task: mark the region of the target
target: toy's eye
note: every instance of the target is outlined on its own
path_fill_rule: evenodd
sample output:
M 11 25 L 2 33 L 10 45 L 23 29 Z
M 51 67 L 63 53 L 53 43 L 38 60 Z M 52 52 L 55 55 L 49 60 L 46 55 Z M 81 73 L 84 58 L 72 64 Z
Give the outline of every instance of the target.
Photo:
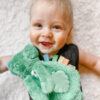
M 32 70 L 31 74 L 36 77 L 38 77 L 38 75 L 36 71 L 34 70 Z

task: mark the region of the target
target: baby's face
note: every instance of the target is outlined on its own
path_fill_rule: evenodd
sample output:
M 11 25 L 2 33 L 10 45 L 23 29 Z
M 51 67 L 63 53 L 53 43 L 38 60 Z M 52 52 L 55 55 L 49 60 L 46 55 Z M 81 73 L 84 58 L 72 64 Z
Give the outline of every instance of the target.
M 60 9 L 61 8 L 57 9 L 59 8 L 56 9 L 54 4 L 51 4 L 47 2 L 43 2 L 43 4 L 41 1 L 37 2 L 36 3 L 32 8 L 31 20 L 30 33 L 30 37 L 32 44 L 36 46 L 40 51 L 42 54 L 46 54 L 46 53 L 50 55 L 51 56 L 55 54 L 63 47 L 66 42 L 67 37 L 68 33 L 66 28 L 67 28 L 66 22 L 63 16 L 63 14 Z

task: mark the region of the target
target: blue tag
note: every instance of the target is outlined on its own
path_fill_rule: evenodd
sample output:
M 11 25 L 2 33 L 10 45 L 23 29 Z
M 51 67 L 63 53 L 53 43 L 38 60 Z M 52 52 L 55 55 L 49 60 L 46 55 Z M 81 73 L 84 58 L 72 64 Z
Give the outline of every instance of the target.
M 44 61 L 49 61 L 49 57 L 48 54 L 44 54 L 46 55 L 43 55 Z
M 5 64 L 5 65 L 8 69 L 10 66 L 9 67 L 10 63 L 10 60 L 8 60 Z

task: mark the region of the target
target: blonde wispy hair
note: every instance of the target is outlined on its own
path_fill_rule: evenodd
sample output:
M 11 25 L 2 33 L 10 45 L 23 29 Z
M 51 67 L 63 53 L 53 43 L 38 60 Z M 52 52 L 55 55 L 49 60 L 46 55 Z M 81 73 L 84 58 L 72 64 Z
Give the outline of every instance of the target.
M 67 29 L 68 28 L 70 32 L 73 27 L 73 14 L 72 5 L 70 0 L 32 0 L 32 3 L 30 11 L 30 16 L 31 14 L 32 10 L 31 12 L 33 6 L 34 6 L 37 1 L 39 1 L 46 2 L 44 1 L 49 2 L 53 2 L 57 7 L 61 7 L 61 9 L 64 13 L 64 17 L 66 18 Z M 30 18 L 31 20 L 31 15 Z

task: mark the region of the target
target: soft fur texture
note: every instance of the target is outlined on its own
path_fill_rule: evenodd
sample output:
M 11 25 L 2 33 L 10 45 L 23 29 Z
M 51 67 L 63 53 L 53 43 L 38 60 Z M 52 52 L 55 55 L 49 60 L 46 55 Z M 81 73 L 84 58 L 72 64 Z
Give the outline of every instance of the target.
M 54 56 L 52 60 L 53 61 L 44 61 L 39 59 L 39 53 L 37 49 L 33 46 L 31 45 L 27 45 L 23 50 L 14 56 L 10 62 L 9 67 L 9 69 L 13 74 L 18 76 L 23 79 L 25 86 L 27 89 L 30 95 L 33 99 L 34 100 L 82 100 L 83 96 L 81 91 L 80 88 L 80 77 L 78 71 L 73 67 L 69 66 L 65 66 L 65 65 L 58 62 L 57 61 L 57 57 L 55 54 Z M 34 74 L 31 73 L 34 72 Z M 55 58 L 56 56 L 56 60 Z
M 0 56 L 4 56 L 17 53 L 18 52 L 28 43 L 30 43 L 29 36 L 29 12 L 31 1 L 32 0 L 0 0 Z M 76 44 L 84 50 L 88 52 L 92 53 L 100 57 L 100 0 L 71 0 L 73 5 L 74 17 L 74 29 L 73 29 L 71 41 Z M 0 74 L 0 100 L 29 100 L 28 94 L 23 84 L 23 81 L 19 78 L 13 75 L 8 71 L 7 72 Z M 80 71 L 82 87 L 84 96 L 84 100 L 100 100 L 100 76 L 99 76 L 93 72 L 83 66 L 80 66 Z

